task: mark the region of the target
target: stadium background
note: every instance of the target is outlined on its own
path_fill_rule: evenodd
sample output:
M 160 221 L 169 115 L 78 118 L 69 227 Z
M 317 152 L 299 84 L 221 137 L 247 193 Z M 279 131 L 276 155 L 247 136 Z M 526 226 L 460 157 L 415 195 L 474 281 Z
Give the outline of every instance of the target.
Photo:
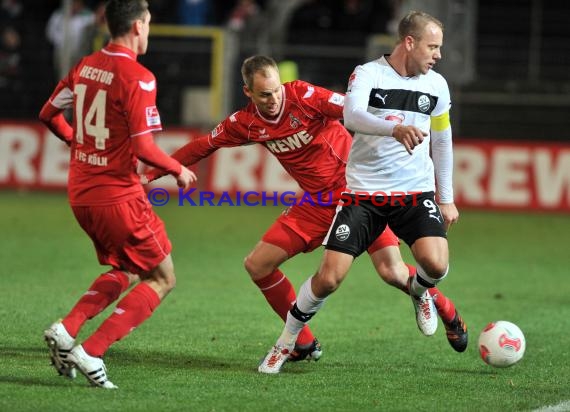
M 18 71 L 6 73 L 0 63 L 0 257 L 0 311 L 4 320 L 0 346 L 0 411 L 196 410 L 399 411 L 438 410 L 471 411 L 570 411 L 570 360 L 568 259 L 570 195 L 570 2 L 541 0 L 427 1 L 362 1 L 385 10 L 391 4 L 428 9 L 446 23 L 444 58 L 438 70 L 445 72 L 452 88 L 455 147 L 455 186 L 462 218 L 450 233 L 452 272 L 441 287 L 453 298 L 470 327 L 470 345 L 463 355 L 451 351 L 441 325 L 435 337 L 425 340 L 417 329 L 408 297 L 380 283 L 367 258 L 358 259 L 346 280 L 311 325 L 326 349 L 319 364 L 291 364 L 277 379 L 258 375 L 255 364 L 283 327 L 280 320 L 271 312 L 243 269 L 242 260 L 283 207 L 157 207 L 174 244 L 178 286 L 168 301 L 140 330 L 111 348 L 106 361 L 111 378 L 121 389 L 113 394 L 90 389 L 81 378 L 72 383 L 56 376 L 50 366 L 41 331 L 69 308 L 101 269 L 94 257 L 92 244 L 75 222 L 65 196 L 69 150 L 36 121 L 39 109 L 55 85 L 51 46 L 45 38 L 45 25 L 60 0 L 0 1 L 0 13 L 10 2 L 24 6 L 14 23 L 20 35 Z M 166 129 L 156 140 L 169 153 L 243 104 L 238 67 L 243 56 L 262 52 L 296 64 L 283 72 L 341 91 L 352 67 L 389 48 L 390 34 L 375 31 L 389 23 L 386 13 L 370 8 L 366 25 L 354 15 L 348 28 L 337 15 L 346 1 L 259 0 L 258 15 L 242 28 L 229 17 L 237 1 L 209 1 L 214 8 L 208 26 L 179 24 L 175 0 L 150 0 L 155 19 L 149 53 L 140 59 L 156 73 L 159 84 L 159 108 Z M 202 190 L 289 190 L 293 184 L 260 145 L 221 151 L 197 166 Z M 511 369 L 491 369 L 480 361 L 476 343 L 477 332 L 495 318 L 513 321 L 526 333 L 527 351 L 522 362 Z M 297 288 L 317 266 L 321 252 L 298 256 L 281 267 Z M 99 323 L 90 322 L 83 333 L 86 337 Z M 0 49 L 0 62 L 15 51 Z M 401 248 L 405 261 L 412 261 L 407 247 Z M 291 13 L 291 24 L 284 25 L 286 11 Z M 0 18 L 0 32 L 9 25 Z M 172 187 L 171 179 L 158 184 Z
M 367 1 L 322 0 L 318 1 L 293 0 L 287 3 L 269 0 L 254 2 L 250 1 L 211 1 L 202 21 L 207 25 L 183 24 L 178 2 L 151 1 L 154 22 L 149 52 L 139 59 L 156 74 L 159 83 L 158 104 L 165 131 L 156 138 L 162 147 L 170 152 L 193 137 L 209 130 L 220 120 L 244 104 L 239 67 L 244 57 L 257 53 L 272 54 L 282 65 L 284 79 L 300 78 L 335 90 L 344 91 L 346 79 L 355 66 L 390 50 L 394 41 L 394 22 L 407 10 L 419 7 L 440 17 L 445 25 L 444 57 L 436 69 L 447 77 L 452 93 L 452 120 L 455 142 L 455 182 L 458 204 L 463 207 L 558 211 L 567 212 L 570 208 L 570 121 L 568 115 L 570 104 L 570 3 L 535 0 Z M 10 26 L 19 31 L 21 43 L 10 52 L 19 56 L 17 70 L 3 71 L 0 93 L 0 188 L 61 189 L 65 188 L 66 152 L 35 119 L 39 109 L 54 87 L 56 80 L 53 47 L 45 37 L 46 21 L 61 2 L 56 0 L 33 2 L 9 0 L 22 6 L 16 18 L 2 20 L 3 31 Z M 216 192 L 243 190 L 290 190 L 296 187 L 279 166 L 260 146 L 219 152 L 198 166 L 202 188 Z M 89 36 L 89 47 L 99 47 L 106 39 L 105 31 L 96 26 Z M 100 2 L 93 0 L 84 3 L 95 10 Z M 242 10 L 243 4 L 254 4 L 254 9 Z M 165 180 L 159 184 L 172 187 L 172 181 Z M 5 50 L 0 56 L 6 59 L 11 54 Z M 72 0 L 62 0 L 61 5 L 69 5 Z M 350 3 L 358 5 L 354 10 L 347 8 Z

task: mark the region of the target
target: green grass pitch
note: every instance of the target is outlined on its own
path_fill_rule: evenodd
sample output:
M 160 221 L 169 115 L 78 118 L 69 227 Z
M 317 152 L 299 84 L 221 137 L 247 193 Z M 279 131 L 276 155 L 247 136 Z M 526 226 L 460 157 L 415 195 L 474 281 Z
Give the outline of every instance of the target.
M 279 376 L 263 376 L 256 371 L 257 364 L 279 335 L 282 325 L 243 269 L 242 260 L 281 210 L 277 207 L 164 207 L 156 209 L 166 223 L 173 244 L 178 286 L 147 322 L 109 350 L 105 358 L 111 380 L 120 387 L 116 392 L 90 388 L 81 375 L 73 382 L 57 376 L 50 365 L 41 333 L 49 324 L 66 313 L 104 267 L 98 265 L 90 241 L 77 225 L 64 195 L 0 192 L 1 273 L 0 292 L 2 331 L 0 338 L 0 411 L 250 411 L 528 411 L 549 405 L 570 404 L 570 216 L 564 215 L 464 212 L 450 233 L 451 271 L 440 287 L 456 302 L 470 329 L 470 345 L 464 354 L 455 353 L 447 343 L 442 323 L 434 337 L 426 338 L 417 329 L 409 297 L 379 281 L 366 255 L 358 259 L 341 288 L 327 302 L 310 324 L 323 345 L 324 354 L 320 362 L 287 364 Z M 522 362 L 510 368 L 494 369 L 480 361 L 476 343 L 479 332 L 489 321 L 503 319 L 516 323 L 526 335 L 527 349 Z M 317 268 L 322 250 L 296 257 L 282 267 L 297 288 Z M 85 337 L 102 320 L 102 315 L 87 324 L 78 338 Z M 411 262 L 406 245 L 401 246 L 406 260 Z

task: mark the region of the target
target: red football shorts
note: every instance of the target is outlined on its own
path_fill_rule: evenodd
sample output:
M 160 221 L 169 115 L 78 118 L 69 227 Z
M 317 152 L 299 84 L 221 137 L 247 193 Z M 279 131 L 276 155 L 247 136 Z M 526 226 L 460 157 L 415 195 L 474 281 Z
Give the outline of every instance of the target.
M 389 246 L 399 246 L 400 242 L 397 236 L 392 231 L 389 226 L 386 226 L 385 230 L 380 234 L 373 243 L 369 246 L 367 250 L 368 254 L 372 254 L 378 250 L 382 249 Z
M 307 202 L 300 205 L 294 205 L 285 210 L 266 232 L 262 238 L 263 241 L 279 247 L 287 251 L 289 258 L 301 252 L 306 253 L 310 252 L 320 246 L 329 229 L 335 214 L 336 206 L 326 207 L 314 206 Z M 388 246 L 399 246 L 399 240 L 388 226 L 384 231 L 369 247 L 368 252 L 371 253 Z
M 163 221 L 154 212 L 145 196 L 140 196 L 119 204 L 102 206 L 73 206 L 72 210 L 79 224 L 92 240 L 100 263 L 139 274 L 151 271 L 170 254 L 172 247 L 171 243 L 167 236 Z

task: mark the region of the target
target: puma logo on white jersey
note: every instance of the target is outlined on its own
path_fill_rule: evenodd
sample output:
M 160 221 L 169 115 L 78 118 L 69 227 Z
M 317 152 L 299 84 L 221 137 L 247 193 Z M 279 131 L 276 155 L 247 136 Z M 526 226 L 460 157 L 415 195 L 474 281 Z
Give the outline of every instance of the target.
M 384 95 L 386 96 L 382 96 L 378 93 L 375 93 L 375 97 L 376 97 L 382 100 L 382 101 L 384 105 L 386 104 L 385 99 L 387 98 L 388 94 Z

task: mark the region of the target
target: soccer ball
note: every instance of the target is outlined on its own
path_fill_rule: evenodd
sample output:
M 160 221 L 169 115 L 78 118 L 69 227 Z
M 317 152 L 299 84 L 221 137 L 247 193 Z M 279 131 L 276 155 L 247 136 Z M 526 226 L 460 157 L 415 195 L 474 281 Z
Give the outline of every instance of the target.
M 484 362 L 495 367 L 507 367 L 512 365 L 521 360 L 524 354 L 526 346 L 525 338 L 519 327 L 512 323 L 507 321 L 498 321 L 490 323 L 484 328 L 479 337 L 478 344 L 480 355 Z

